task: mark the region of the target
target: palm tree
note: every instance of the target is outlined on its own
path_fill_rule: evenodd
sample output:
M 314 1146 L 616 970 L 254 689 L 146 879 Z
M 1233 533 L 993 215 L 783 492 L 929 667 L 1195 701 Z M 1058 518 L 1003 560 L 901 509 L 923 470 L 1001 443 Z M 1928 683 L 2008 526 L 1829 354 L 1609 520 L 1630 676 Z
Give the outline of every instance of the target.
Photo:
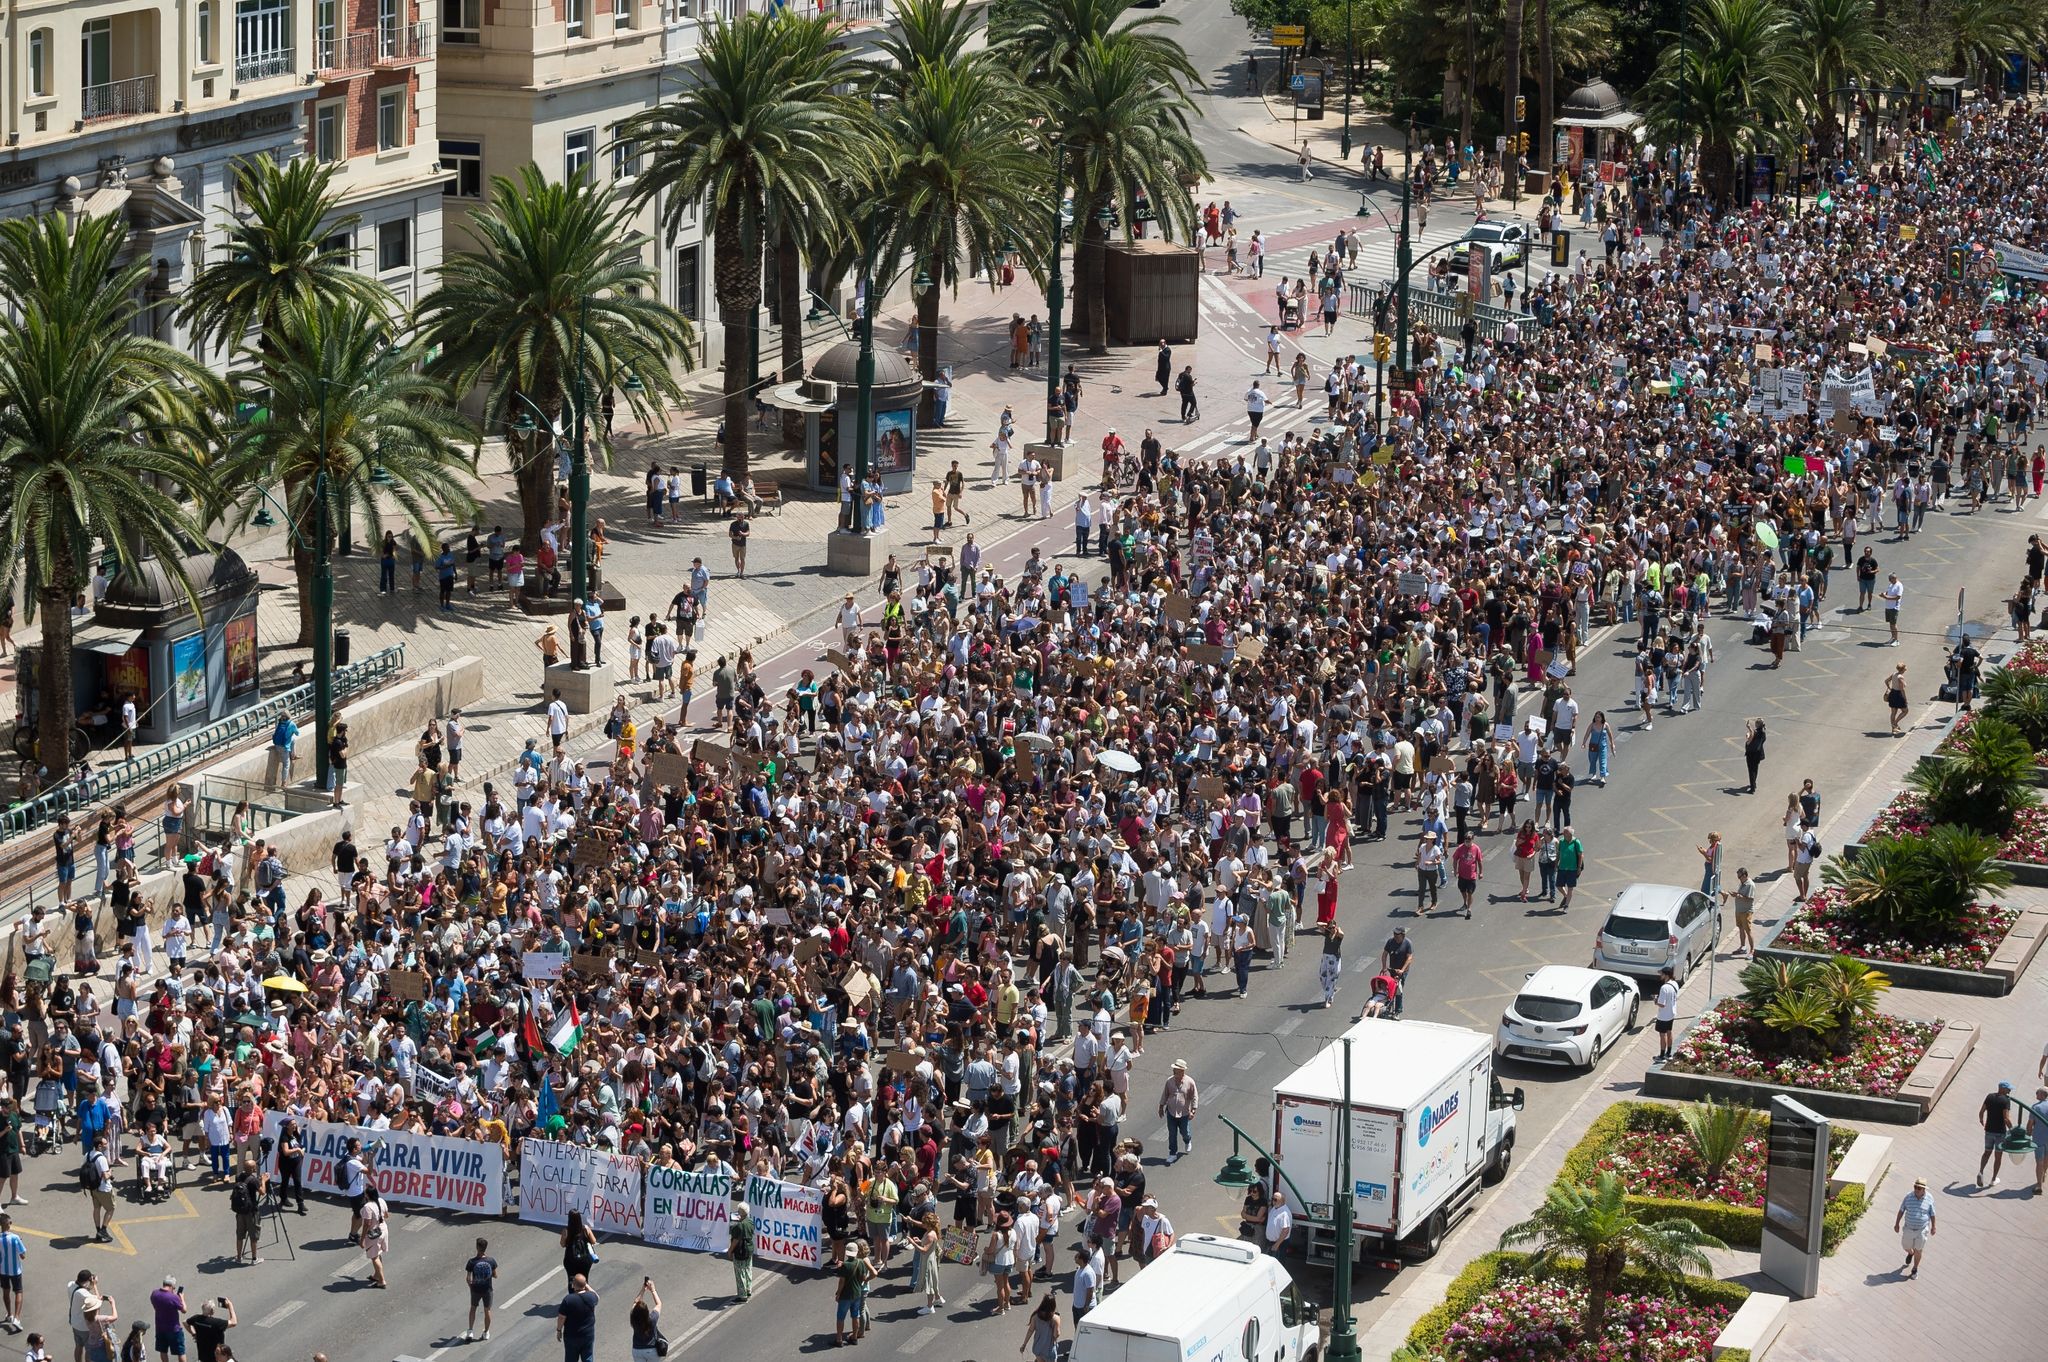
M 2009 832 L 2019 812 L 2040 806 L 2041 799 L 2032 779 L 2036 765 L 2033 751 L 2021 731 L 2002 719 L 1987 714 L 1977 717 L 1947 759 L 1918 767 L 1906 778 L 1920 798 L 1932 824 L 1956 823 L 1998 837 Z
M 282 487 L 290 522 L 302 532 L 294 546 L 303 645 L 313 639 L 313 554 L 304 537 L 327 534 L 360 512 L 373 543 L 383 531 L 380 497 L 394 503 L 422 545 L 433 542 L 435 516 L 465 521 L 475 508 L 468 486 L 474 477 L 477 431 L 455 411 L 450 384 L 428 373 L 421 342 L 394 334 L 386 314 L 352 299 L 335 302 L 292 302 L 281 313 L 267 350 L 247 352 L 249 362 L 229 376 L 237 393 L 252 403 L 259 400 L 267 412 L 237 432 L 225 453 L 218 482 L 225 489 Z M 253 513 L 262 497 L 251 491 L 244 508 Z
M 1555 113 L 1556 46 L 1553 28 L 1552 0 L 1532 0 L 1537 34 L 1537 66 L 1538 100 L 1536 136 L 1538 147 L 1537 165 L 1548 171 L 1553 169 L 1553 120 Z
M 707 204 L 715 237 L 714 288 L 724 332 L 724 469 L 737 477 L 746 473 L 753 345 L 761 297 L 761 265 L 766 233 L 774 223 L 798 221 L 808 205 L 828 205 L 835 170 L 865 157 L 858 97 L 840 91 L 856 74 L 851 56 L 829 45 L 827 20 L 795 17 L 787 9 L 715 23 L 701 44 L 689 86 L 677 98 L 633 117 L 620 133 L 646 148 L 647 166 L 632 190 L 635 208 L 665 193 L 665 225 L 671 232 L 697 203 Z
M 882 190 L 891 226 L 883 253 L 886 259 L 907 258 L 924 285 L 917 295 L 919 372 L 928 383 L 937 377 L 941 289 L 956 295 L 976 264 L 999 253 L 1002 243 L 1030 217 L 1042 174 L 1042 161 L 1027 148 L 1027 108 L 1016 80 L 993 61 L 969 60 L 952 65 L 923 61 L 908 74 L 882 115 L 887 157 Z M 926 387 L 919 422 L 932 420 L 932 390 Z
M 1519 92 L 1524 57 L 1523 36 L 1525 13 L 1525 0 L 1507 0 L 1503 30 L 1503 59 L 1498 68 L 1502 72 L 1503 94 L 1503 127 L 1511 142 L 1500 160 L 1504 185 L 1513 174 L 1517 161 L 1517 148 L 1513 143 L 1520 133 L 1513 109 Z
M 1701 1166 L 1703 1188 L 1712 1194 L 1727 1166 L 1741 1150 L 1745 1140 L 1758 1120 L 1758 1112 L 1742 1105 L 1711 1101 L 1690 1103 L 1679 1108 L 1679 1115 L 1686 1138 Z
M 1134 221 L 1137 195 L 1141 189 L 1170 235 L 1192 236 L 1195 214 L 1188 189 L 1207 169 L 1189 129 L 1190 99 L 1161 67 L 1148 46 L 1119 32 L 1086 45 L 1054 90 L 1050 123 L 1060 131 L 1082 241 L 1076 263 L 1076 316 L 1084 314 L 1091 353 L 1107 352 L 1107 309 L 1103 281 L 1109 230 L 1107 215 L 1116 212 L 1126 226 Z
M 197 460 L 201 412 L 221 400 L 220 384 L 192 357 L 133 330 L 150 265 L 147 252 L 123 263 L 125 229 L 119 216 L 67 218 L 52 213 L 0 221 L 0 278 L 7 279 L 12 306 L 0 321 L 0 548 L 10 565 L 26 564 L 29 613 L 40 607 L 44 623 L 36 676 L 39 755 L 53 782 L 68 774 L 70 737 L 74 724 L 71 604 L 81 587 L 95 540 L 153 554 L 176 576 L 197 609 L 197 596 L 181 568 L 186 547 L 205 538 L 199 515 L 173 488 L 204 495 L 209 483 Z
M 1648 137 L 1669 147 L 1698 142 L 1702 180 L 1724 203 L 1733 195 L 1736 155 L 1771 138 L 1779 127 L 1795 121 L 1794 103 L 1803 86 L 1796 34 L 1786 11 L 1777 0 L 1697 0 L 1691 10 L 1691 25 L 1683 44 L 1675 41 L 1665 48 L 1643 93 Z
M 1160 75 L 1186 90 L 1202 83 L 1178 41 L 1170 34 L 1179 21 L 1161 13 L 1138 16 L 1133 10 L 1137 0 L 1021 0 L 1014 27 L 1003 35 L 1000 43 L 1016 57 L 1023 77 L 1033 82 L 1053 81 L 1074 68 L 1091 43 L 1122 33 L 1155 65 Z
M 1881 32 L 1871 0 L 1796 0 L 1792 11 L 1806 78 L 1799 96 L 1808 110 L 1820 114 L 1821 156 L 1832 156 L 1841 130 L 1834 91 L 1854 82 L 1887 76 L 1898 70 L 1898 57 Z
M 390 290 L 359 268 L 347 252 L 328 250 L 325 243 L 359 224 L 357 215 L 340 213 L 340 196 L 333 183 L 340 166 L 303 157 L 281 166 L 267 156 L 242 160 L 237 170 L 237 191 L 245 211 L 230 221 L 216 259 L 201 270 L 186 293 L 183 313 L 204 343 L 230 351 L 254 328 L 268 342 L 287 304 L 354 300 L 375 311 L 394 304 Z
M 1596 1183 L 1582 1186 L 1560 1181 L 1551 1185 L 1542 1206 L 1530 1217 L 1504 1231 L 1499 1244 L 1503 1250 L 1533 1244 L 1532 1266 L 1543 1267 L 1565 1258 L 1583 1258 L 1587 1292 L 1581 1335 L 1590 1342 L 1602 1338 L 1608 1302 L 1631 1263 L 1658 1277 L 1675 1278 L 1689 1273 L 1704 1274 L 1712 1269 L 1706 1252 L 1727 1247 L 1685 1218 L 1645 1222 L 1628 1206 L 1625 1187 L 1618 1175 L 1602 1171 Z
M 439 349 L 433 371 L 461 392 L 481 380 L 483 429 L 504 431 L 532 406 L 547 414 L 567 411 L 577 386 L 579 355 L 588 356 L 583 378 L 586 403 L 619 384 L 637 418 L 656 422 L 668 407 L 686 404 L 676 373 L 689 367 L 694 335 L 686 318 L 660 300 L 655 271 L 642 258 L 647 239 L 630 227 L 630 210 L 611 188 L 582 179 L 552 184 L 529 162 L 515 179 L 494 178 L 490 200 L 469 222 L 477 247 L 445 256 L 435 291 L 422 302 L 420 342 Z M 534 546 L 554 507 L 555 455 L 537 439 L 507 442 L 521 502 L 523 543 Z M 591 437 L 600 462 L 611 453 L 599 424 Z

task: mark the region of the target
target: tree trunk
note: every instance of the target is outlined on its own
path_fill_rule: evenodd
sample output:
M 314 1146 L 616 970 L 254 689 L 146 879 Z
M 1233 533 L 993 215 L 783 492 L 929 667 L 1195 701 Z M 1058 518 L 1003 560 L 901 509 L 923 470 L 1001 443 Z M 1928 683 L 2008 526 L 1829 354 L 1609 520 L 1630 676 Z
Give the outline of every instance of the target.
M 918 372 L 927 385 L 936 379 L 938 371 L 939 335 L 941 295 L 940 286 L 935 280 L 916 301 L 918 334 Z M 932 387 L 926 386 L 922 391 L 918 407 L 917 423 L 920 428 L 936 423 L 936 404 Z
M 73 691 L 73 635 L 71 605 L 77 588 L 69 549 L 60 548 L 58 561 L 53 566 L 53 579 L 39 588 L 39 608 L 42 613 L 42 642 L 37 665 L 38 739 L 40 762 L 47 770 L 51 786 L 67 777 L 70 765 L 70 736 L 76 721 L 75 699 Z
M 752 228 L 753 208 L 743 208 L 737 196 L 720 211 L 715 228 L 714 283 L 724 335 L 723 375 L 724 417 L 723 471 L 737 480 L 749 470 L 749 431 L 751 400 L 749 373 L 752 344 L 761 300 L 762 278 L 759 243 Z
M 1108 228 L 1101 223 L 1097 215 L 1107 196 L 1088 195 L 1085 199 L 1077 195 L 1076 211 L 1087 211 L 1075 269 L 1077 302 L 1074 313 L 1078 322 L 1086 318 L 1082 328 L 1090 354 L 1107 354 L 1107 317 L 1106 294 L 1104 285 Z
M 1502 186 L 1508 188 L 1519 164 L 1518 143 L 1521 125 L 1515 118 L 1515 105 L 1520 89 L 1525 0 L 1507 0 L 1504 17 L 1503 92 L 1503 129 L 1510 140 L 1501 160 Z
M 786 229 L 781 232 L 776 251 L 777 286 L 781 316 L 781 382 L 790 384 L 802 378 L 805 370 L 804 346 L 806 305 L 802 255 L 792 235 Z M 800 446 L 804 440 L 805 417 L 802 412 L 782 413 L 782 437 L 785 445 Z
M 1534 0 L 1538 45 L 1538 103 L 1536 125 L 1538 148 L 1537 164 L 1547 172 L 1553 170 L 1555 71 L 1555 55 L 1550 12 L 1551 0 Z
M 532 437 L 518 437 L 526 447 L 523 456 L 514 469 L 521 512 L 522 534 L 521 545 L 529 560 L 528 576 L 530 581 L 536 575 L 531 563 L 541 543 L 542 529 L 552 517 L 555 488 L 556 459 L 552 449 L 542 446 L 542 432 L 537 430 Z

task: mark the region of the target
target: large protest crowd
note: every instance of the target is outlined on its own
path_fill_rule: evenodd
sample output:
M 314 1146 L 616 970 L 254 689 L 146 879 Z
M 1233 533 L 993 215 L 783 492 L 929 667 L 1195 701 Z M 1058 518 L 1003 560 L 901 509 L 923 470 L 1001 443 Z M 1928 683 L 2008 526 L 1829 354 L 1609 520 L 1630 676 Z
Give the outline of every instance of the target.
M 1184 1119 L 1195 1095 L 1141 1060 L 1146 1033 L 1172 1025 L 1190 993 L 1241 993 L 1305 931 L 1342 952 L 1336 888 L 1361 840 L 1418 818 L 1416 893 L 1425 908 L 1492 838 L 1572 882 L 1588 853 L 1570 831 L 1571 792 L 1611 770 L 1614 730 L 1699 699 L 1711 657 L 1702 624 L 1715 609 L 1756 617 L 1761 637 L 1798 629 L 1856 539 L 1958 488 L 1996 495 L 2037 401 L 2048 329 L 2039 283 L 2001 275 L 1991 244 L 2042 245 L 2046 115 L 2026 105 L 1965 110 L 1941 136 L 1905 128 L 1874 162 L 1825 169 L 1826 201 L 1708 211 L 1645 164 L 1615 250 L 1535 283 L 1503 335 L 1417 336 L 1416 381 L 1394 391 L 1384 438 L 1374 433 L 1371 368 L 1339 364 L 1327 423 L 1269 449 L 1189 462 L 1148 446 L 1102 508 L 1096 555 L 1043 558 L 1000 576 L 973 551 L 920 563 L 817 676 L 770 695 L 750 659 L 722 663 L 714 728 L 656 722 L 598 774 L 536 743 L 513 780 L 464 787 L 452 820 L 337 849 L 335 881 L 290 893 L 247 837 L 189 858 L 166 921 L 153 926 L 124 871 L 112 888 L 123 940 L 97 977 L 51 971 L 69 924 L 40 914 L 25 934 L 26 970 L 5 979 L 0 1064 L 31 1144 L 66 1131 L 116 1157 L 207 1155 L 220 1175 L 251 1159 L 320 1193 L 350 1156 L 340 1125 L 376 1132 L 360 1156 L 397 1201 L 437 1196 L 438 1159 L 394 1165 L 408 1139 L 492 1149 L 499 1178 L 551 1163 L 527 1139 L 815 1192 L 822 1266 L 862 1239 L 887 1266 L 898 1227 L 925 1253 L 943 1220 L 1049 1269 L 1063 1214 L 1141 1256 L 1157 1243 L 1126 1121 L 1141 1104 Z M 1573 667 L 1594 629 L 1611 620 L 1637 645 L 1641 715 L 1603 716 L 1572 695 Z

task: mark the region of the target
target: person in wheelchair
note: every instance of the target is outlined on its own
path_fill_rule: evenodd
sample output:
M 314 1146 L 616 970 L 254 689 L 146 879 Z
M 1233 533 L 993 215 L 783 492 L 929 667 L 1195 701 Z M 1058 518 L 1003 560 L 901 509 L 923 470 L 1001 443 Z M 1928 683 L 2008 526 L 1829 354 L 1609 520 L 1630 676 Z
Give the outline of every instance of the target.
M 139 1166 L 141 1179 L 141 1194 L 146 1198 L 167 1197 L 172 1190 L 174 1181 L 174 1167 L 169 1144 L 156 1123 L 152 1121 L 145 1124 L 138 1141 Z

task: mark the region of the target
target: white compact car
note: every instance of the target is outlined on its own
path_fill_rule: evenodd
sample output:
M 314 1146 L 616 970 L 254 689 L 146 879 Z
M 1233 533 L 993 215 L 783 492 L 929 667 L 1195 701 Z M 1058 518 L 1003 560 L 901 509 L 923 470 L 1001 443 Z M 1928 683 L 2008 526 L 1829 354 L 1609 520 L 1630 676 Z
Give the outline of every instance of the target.
M 1546 965 L 1529 976 L 1498 1024 L 1494 1048 L 1496 1057 L 1590 1068 L 1636 1027 L 1642 994 L 1634 980 L 1606 971 L 1566 965 Z
M 1672 968 L 1676 981 L 1683 985 L 1692 968 L 1711 954 L 1720 934 L 1723 916 L 1714 900 L 1700 891 L 1669 885 L 1637 883 L 1619 893 L 1597 937 L 1591 966 L 1653 981 L 1666 966 Z
M 1523 223 L 1510 221 L 1484 221 L 1474 223 L 1464 238 L 1464 242 L 1482 244 L 1487 248 L 1493 269 L 1498 270 L 1523 263 L 1529 244 L 1529 231 Z

